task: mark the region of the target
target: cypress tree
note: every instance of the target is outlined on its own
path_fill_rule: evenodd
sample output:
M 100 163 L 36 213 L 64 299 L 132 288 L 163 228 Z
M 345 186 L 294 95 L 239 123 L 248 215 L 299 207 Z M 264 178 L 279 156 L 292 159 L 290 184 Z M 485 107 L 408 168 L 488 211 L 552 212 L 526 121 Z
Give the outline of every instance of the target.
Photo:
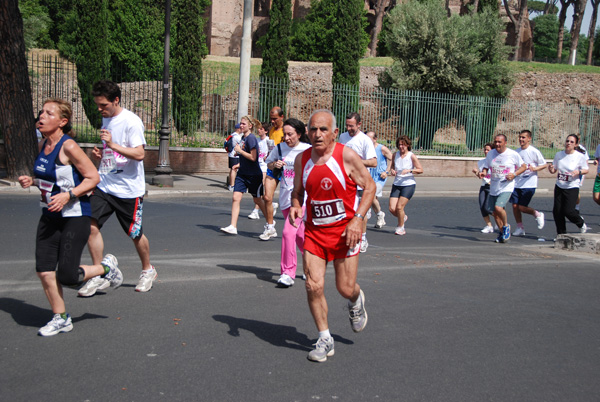
M 349 112 L 358 111 L 358 88 L 360 81 L 360 72 L 359 61 L 366 51 L 369 39 L 365 29 L 367 24 L 363 0 L 346 0 L 338 3 L 336 14 L 336 29 L 339 35 L 333 46 L 333 75 L 332 79 L 333 89 L 333 112 L 341 122 Z
M 273 0 L 269 15 L 270 17 L 269 26 L 266 37 L 260 76 L 260 102 L 259 119 L 264 122 L 268 119 L 270 109 L 275 106 L 281 107 L 285 113 L 286 105 L 286 96 L 289 85 L 288 64 L 288 60 L 290 48 L 290 30 L 292 14 L 291 9 L 291 2 L 288 0 Z
M 185 135 L 192 134 L 200 128 L 201 120 L 202 94 L 202 60 L 208 53 L 204 31 L 205 20 L 203 14 L 206 7 L 210 4 L 208 0 L 173 0 L 173 18 L 172 31 L 173 43 L 171 52 L 173 85 L 172 94 L 172 107 L 175 127 Z

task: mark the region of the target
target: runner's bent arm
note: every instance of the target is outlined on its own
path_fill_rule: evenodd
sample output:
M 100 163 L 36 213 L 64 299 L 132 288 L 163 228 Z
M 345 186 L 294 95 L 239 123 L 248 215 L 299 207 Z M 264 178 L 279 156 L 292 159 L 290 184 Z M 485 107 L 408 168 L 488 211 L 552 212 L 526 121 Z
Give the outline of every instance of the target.
M 295 227 L 297 227 L 295 222 L 297 218 L 302 218 L 303 216 L 302 206 L 304 202 L 305 192 L 302 181 L 302 152 L 296 156 L 294 164 L 294 188 L 291 195 L 291 206 L 289 212 L 288 218 L 291 224 Z
M 344 148 L 343 157 L 345 170 L 349 177 L 359 186 L 363 188 L 363 194 L 355 215 L 350 221 L 343 232 L 342 237 L 346 236 L 346 245 L 353 249 L 361 239 L 362 235 L 362 229 L 364 218 L 374 199 L 376 190 L 375 184 L 367 169 L 364 167 L 363 162 L 357 154 Z M 357 216 L 361 214 L 362 218 Z

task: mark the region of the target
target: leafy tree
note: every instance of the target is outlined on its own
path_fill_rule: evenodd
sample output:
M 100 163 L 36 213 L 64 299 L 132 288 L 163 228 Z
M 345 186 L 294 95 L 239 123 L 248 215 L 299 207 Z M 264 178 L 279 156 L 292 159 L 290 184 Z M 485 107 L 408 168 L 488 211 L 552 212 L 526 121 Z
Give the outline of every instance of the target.
M 202 60 L 208 53 L 204 31 L 205 20 L 203 16 L 205 8 L 210 4 L 209 0 L 173 0 L 173 20 L 172 29 L 174 33 L 172 51 L 173 103 L 173 114 L 175 126 L 186 135 L 194 132 L 199 128 L 200 124 L 202 101 Z
M 47 47 L 52 47 L 52 41 L 49 35 L 49 29 L 51 25 L 51 20 L 45 7 L 39 4 L 38 0 L 21 0 L 19 3 L 19 9 L 22 16 L 24 37 L 26 49 L 38 47 L 46 48 Z
M 509 49 L 504 43 L 502 34 L 504 27 L 496 12 L 487 9 L 480 13 L 462 16 L 454 15 L 448 18 L 442 2 L 434 0 L 408 2 L 400 5 L 390 12 L 386 31 L 384 32 L 387 50 L 394 60 L 393 65 L 380 76 L 380 84 L 385 88 L 404 90 L 413 90 L 503 98 L 507 96 L 511 88 L 513 80 L 506 61 Z M 431 147 L 435 131 L 446 123 L 452 111 L 441 106 L 436 112 L 417 110 L 410 114 L 412 120 L 401 122 L 403 126 L 419 136 L 418 147 L 427 149 Z M 475 133 L 468 132 L 468 145 L 472 148 L 479 147 L 481 141 L 490 140 L 484 136 L 493 134 L 493 127 L 478 127 L 486 133 L 477 137 L 477 141 L 472 140 Z M 469 113 L 458 113 L 465 116 Z
M 31 174 L 37 151 L 32 100 L 25 50 L 22 19 L 18 6 L 17 0 L 0 1 L 0 59 L 0 73 L 3 78 L 0 81 L 0 134 L 4 140 L 6 154 L 8 179 L 16 179 L 19 175 Z
M 265 39 L 265 45 L 262 57 L 262 63 L 260 77 L 260 99 L 259 120 L 266 121 L 269 116 L 269 112 L 272 107 L 277 106 L 281 107 L 285 112 L 286 108 L 286 96 L 289 84 L 288 65 L 288 61 L 290 50 L 290 30 L 292 18 L 291 3 L 289 0 L 273 0 L 269 15 L 270 16 L 269 27 Z M 273 90 L 267 87 L 267 85 L 272 88 L 272 84 L 277 87 Z
M 349 113 L 358 110 L 358 86 L 360 82 L 360 73 L 359 60 L 365 54 L 369 40 L 369 36 L 366 32 L 367 21 L 365 13 L 363 0 L 349 0 L 338 4 L 336 20 L 336 29 L 342 33 L 334 43 L 333 54 L 332 82 L 333 86 L 333 112 L 339 120 Z
M 306 19 L 295 24 L 292 30 L 291 47 L 290 56 L 292 60 L 300 61 L 331 62 L 333 59 L 333 45 L 342 35 L 337 26 L 336 15 L 338 0 L 311 0 L 311 6 Z
M 559 28 L 557 15 L 553 14 L 545 14 L 537 17 L 533 19 L 533 31 L 534 57 L 538 59 L 544 58 L 553 59 L 556 57 L 558 42 L 558 34 Z
M 163 64 L 163 49 L 164 21 L 163 4 L 148 0 L 90 0 L 88 9 L 86 1 L 74 0 L 72 9 L 66 17 L 62 26 L 63 30 L 59 40 L 58 49 L 63 56 L 74 62 L 82 58 L 81 49 L 91 47 L 99 44 L 103 52 L 107 52 L 108 61 L 102 67 L 105 73 L 103 78 L 109 78 L 116 82 L 136 81 L 156 79 Z M 81 22 L 93 20 L 102 27 L 89 26 Z M 98 31 L 102 31 L 102 37 L 97 37 Z M 93 50 L 92 54 L 84 53 L 93 57 Z M 92 16 L 88 14 L 97 14 Z
M 547 2 L 538 0 L 529 0 L 527 4 L 528 11 L 530 15 L 539 14 L 535 17 L 549 14 L 558 14 L 558 7 L 554 4 L 548 4 Z M 548 9 L 548 11 L 545 10 Z

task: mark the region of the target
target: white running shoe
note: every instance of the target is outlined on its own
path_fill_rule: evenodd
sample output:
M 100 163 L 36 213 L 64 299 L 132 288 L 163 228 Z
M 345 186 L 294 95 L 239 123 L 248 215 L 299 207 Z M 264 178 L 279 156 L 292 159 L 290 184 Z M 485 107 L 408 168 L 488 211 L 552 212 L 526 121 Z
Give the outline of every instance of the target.
M 294 280 L 288 275 L 286 274 L 282 274 L 278 280 L 277 283 L 283 287 L 290 287 L 294 284 Z
M 104 278 L 99 276 L 95 276 L 87 281 L 78 291 L 78 295 L 82 297 L 90 297 L 94 295 L 98 290 L 103 290 L 110 287 L 110 282 Z
M 385 219 L 385 213 L 382 211 L 380 211 L 377 215 L 377 221 L 375 225 L 375 228 L 381 228 L 386 224 Z
M 259 237 L 261 240 L 266 241 L 273 237 L 277 237 L 277 233 L 274 225 L 270 228 L 268 224 L 265 224 L 265 229 L 264 231 Z
M 537 223 L 538 227 L 538 229 L 542 230 L 545 224 L 545 219 L 544 213 L 539 213 L 541 214 L 537 217 L 535 219 Z
M 273 209 L 273 215 L 275 215 L 279 206 L 279 204 L 275 202 L 272 203 Z
M 365 253 L 367 251 L 369 244 L 367 239 L 365 237 L 364 241 L 361 241 L 360 246 L 360 253 Z
M 404 218 L 404 222 L 406 222 L 408 220 L 408 216 L 405 214 Z
M 258 211 L 260 211 L 257 209 L 253 209 L 253 210 L 248 216 L 249 219 L 256 220 L 260 218 Z
M 228 191 L 233 192 L 234 190 L 234 186 L 228 186 Z
M 517 229 L 511 234 L 514 236 L 525 236 L 526 234 L 526 233 L 523 228 L 519 227 L 517 227 Z
M 135 288 L 135 291 L 140 292 L 147 292 L 151 289 L 153 285 L 153 281 L 158 277 L 157 271 L 153 265 L 152 269 L 148 271 L 142 271 L 140 275 L 138 283 Z
M 397 235 L 405 235 L 406 233 L 405 229 L 402 225 L 402 227 L 396 227 L 396 229 L 394 233 Z
M 101 265 L 109 268 L 109 272 L 105 275 L 105 279 L 110 283 L 110 287 L 116 288 L 122 285 L 123 280 L 123 276 L 121 271 L 119 270 L 117 258 L 111 254 L 107 254 L 101 262 Z
M 584 234 L 585 233 L 588 231 L 588 228 L 586 224 L 584 223 L 582 227 L 580 229 L 580 233 Z
M 487 225 L 480 231 L 483 233 L 493 233 L 494 231 L 493 227 L 489 225 Z
M 220 228 L 221 231 L 227 233 L 227 234 L 236 235 L 238 234 L 237 230 L 234 226 L 230 225 L 229 226 L 222 228 Z
M 319 338 L 316 344 L 314 344 L 315 347 L 316 348 L 309 352 L 308 357 L 309 360 L 317 362 L 324 362 L 328 359 L 326 358 L 334 355 L 334 341 L 332 337 L 328 337 L 326 338 Z
M 38 330 L 38 335 L 47 337 L 55 335 L 61 332 L 70 332 L 73 328 L 71 316 L 67 313 L 67 318 L 66 320 L 61 317 L 60 314 L 54 314 L 54 318 L 43 327 Z

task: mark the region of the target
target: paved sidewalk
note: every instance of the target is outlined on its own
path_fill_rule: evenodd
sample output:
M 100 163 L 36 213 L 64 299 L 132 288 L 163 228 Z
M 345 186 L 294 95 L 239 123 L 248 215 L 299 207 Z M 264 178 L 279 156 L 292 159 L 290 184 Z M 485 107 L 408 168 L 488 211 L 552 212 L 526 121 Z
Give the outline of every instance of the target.
M 179 196 L 196 194 L 200 195 L 204 194 L 214 196 L 220 194 L 224 195 L 230 193 L 225 186 L 226 174 L 212 174 L 172 175 L 174 182 L 174 187 L 163 187 L 152 185 L 153 174 L 146 173 L 147 195 L 151 197 L 157 195 Z M 481 181 L 474 177 L 470 178 L 434 177 L 417 177 L 417 188 L 415 196 L 477 196 Z M 545 196 L 552 197 L 555 179 L 539 179 L 539 184 L 535 197 Z M 0 192 L 28 192 L 29 190 L 21 189 L 18 183 L 0 179 Z M 593 180 L 589 179 L 584 182 L 582 194 L 592 194 Z M 384 194 L 388 195 L 392 184 L 392 180 L 388 180 L 384 189 Z

